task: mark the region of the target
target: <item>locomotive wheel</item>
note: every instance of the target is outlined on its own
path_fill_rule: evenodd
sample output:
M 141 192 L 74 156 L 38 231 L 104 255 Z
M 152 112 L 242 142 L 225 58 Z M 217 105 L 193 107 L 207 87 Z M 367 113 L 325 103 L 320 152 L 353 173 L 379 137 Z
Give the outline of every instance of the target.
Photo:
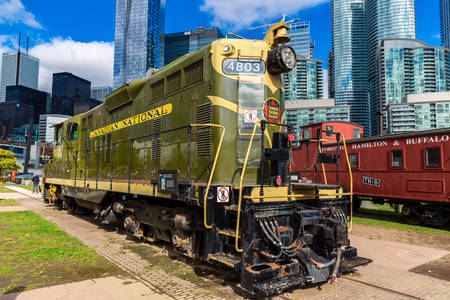
M 402 214 L 405 218 L 406 222 L 411 225 L 417 225 L 421 224 L 421 220 L 420 219 L 414 212 L 412 207 L 407 205 L 404 205 L 402 208 Z

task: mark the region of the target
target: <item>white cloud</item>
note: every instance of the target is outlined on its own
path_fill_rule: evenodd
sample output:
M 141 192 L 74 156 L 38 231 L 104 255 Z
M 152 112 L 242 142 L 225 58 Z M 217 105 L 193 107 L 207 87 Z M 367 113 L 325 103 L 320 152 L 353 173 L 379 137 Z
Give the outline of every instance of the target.
M 43 27 L 35 18 L 35 17 L 31 12 L 27 11 L 21 1 L 22 0 L 0 0 L 0 23 L 7 23 L 11 24 L 16 23 L 23 23 L 28 26 L 34 28 L 38 29 L 42 29 Z
M 204 0 L 203 4 L 200 8 L 200 10 L 208 13 L 213 16 L 212 24 L 224 28 L 236 30 L 245 29 L 256 23 L 264 23 L 285 13 L 290 15 L 298 13 L 302 9 L 309 8 L 330 1 L 328 0 L 248 0 L 244 1 L 240 0 Z
M 439 33 L 435 34 L 432 36 L 432 37 L 439 40 L 441 39 L 441 34 Z
M 34 56 L 40 59 L 39 81 L 38 88 L 44 91 L 51 92 L 52 80 L 52 74 L 59 72 L 69 72 L 90 81 L 93 86 L 107 85 L 112 86 L 113 76 L 113 68 L 114 48 L 113 43 L 93 41 L 88 43 L 78 42 L 71 39 L 55 38 L 48 42 L 37 45 L 30 49 L 29 53 Z

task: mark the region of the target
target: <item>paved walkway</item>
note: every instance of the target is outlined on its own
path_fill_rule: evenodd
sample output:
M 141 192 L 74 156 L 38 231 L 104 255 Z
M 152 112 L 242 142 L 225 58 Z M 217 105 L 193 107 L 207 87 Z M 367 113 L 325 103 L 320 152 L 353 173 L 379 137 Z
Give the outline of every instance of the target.
M 48 287 L 17 293 L 13 293 L 0 296 L 0 300 L 81 300 L 126 300 L 141 299 L 168 300 L 172 298 L 157 294 L 150 289 L 143 283 L 130 277 L 122 278 L 112 276 L 110 277 L 102 278 L 54 286 Z
M 343 276 L 334 284 L 325 284 L 317 288 L 312 287 L 296 289 L 273 299 L 424 299 L 449 299 L 450 291 L 450 282 L 407 271 L 412 268 L 436 259 L 450 252 L 400 243 L 369 239 L 359 236 L 351 235 L 352 244 L 358 248 L 359 255 L 372 258 L 374 262 L 364 267 L 359 267 L 355 273 Z M 98 226 L 80 217 L 70 215 L 65 212 L 46 207 L 43 203 L 35 199 L 27 198 L 18 200 L 23 206 L 41 213 L 43 217 L 54 222 L 68 233 L 78 238 L 85 244 L 134 275 L 146 285 L 149 293 L 145 295 L 150 299 L 163 299 L 167 297 L 174 299 L 214 299 L 194 283 L 180 279 L 158 269 L 146 268 L 148 262 L 127 248 L 127 245 L 134 245 L 134 241 L 127 239 L 125 235 L 121 235 Z M 232 291 L 227 285 L 215 299 L 224 298 L 232 299 L 240 297 Z M 92 287 L 92 292 L 96 299 L 106 299 L 107 293 Z M 38 294 L 28 294 L 24 292 L 19 295 L 30 295 L 30 297 L 16 299 L 41 299 L 36 298 Z M 86 294 L 80 295 L 79 299 L 91 296 L 87 287 Z M 111 283 L 112 288 L 122 285 L 119 283 Z M 59 299 L 51 297 L 51 293 L 44 300 Z M 36 292 L 52 288 L 46 288 L 29 292 Z

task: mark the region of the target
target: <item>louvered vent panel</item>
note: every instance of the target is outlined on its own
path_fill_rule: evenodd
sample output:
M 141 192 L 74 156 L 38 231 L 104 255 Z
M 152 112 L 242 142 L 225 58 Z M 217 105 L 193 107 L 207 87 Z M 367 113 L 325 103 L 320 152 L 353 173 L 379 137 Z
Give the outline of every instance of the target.
M 197 127 L 197 156 L 211 156 L 212 150 L 212 131 L 211 127 Z M 197 123 L 203 124 L 212 123 L 212 108 L 211 103 L 206 103 L 208 104 L 199 105 L 197 111 Z
M 200 60 L 195 62 L 188 66 L 184 69 L 186 80 L 186 85 L 190 85 L 192 84 L 203 80 L 203 61 L 202 59 Z
M 154 101 L 164 96 L 164 79 L 162 79 L 156 82 L 151 85 L 152 89 L 152 100 Z
M 160 136 L 156 141 L 156 137 L 155 135 L 152 141 L 152 160 L 157 160 L 160 158 L 161 152 L 161 147 Z M 162 124 L 162 119 L 160 118 L 158 119 L 152 120 L 152 133 L 157 133 L 161 132 Z
M 178 71 L 172 74 L 167 77 L 167 85 L 168 93 L 171 93 L 176 91 L 180 89 L 181 87 L 181 71 Z

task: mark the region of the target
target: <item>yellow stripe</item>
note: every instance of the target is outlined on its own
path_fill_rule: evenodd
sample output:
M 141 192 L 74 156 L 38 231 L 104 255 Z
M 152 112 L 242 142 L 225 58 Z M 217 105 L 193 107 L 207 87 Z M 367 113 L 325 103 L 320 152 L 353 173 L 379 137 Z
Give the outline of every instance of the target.
M 238 110 L 239 108 L 237 104 L 218 96 L 214 96 L 210 95 L 206 97 L 208 97 L 212 104 L 212 105 L 219 106 L 223 107 L 236 113 L 238 113 Z
M 90 133 L 90 138 L 94 138 L 108 133 L 126 128 L 141 123 L 145 122 L 170 114 L 172 111 L 172 102 L 164 105 L 142 113 L 136 115 L 128 118 L 103 127 L 98 129 L 92 130 Z

